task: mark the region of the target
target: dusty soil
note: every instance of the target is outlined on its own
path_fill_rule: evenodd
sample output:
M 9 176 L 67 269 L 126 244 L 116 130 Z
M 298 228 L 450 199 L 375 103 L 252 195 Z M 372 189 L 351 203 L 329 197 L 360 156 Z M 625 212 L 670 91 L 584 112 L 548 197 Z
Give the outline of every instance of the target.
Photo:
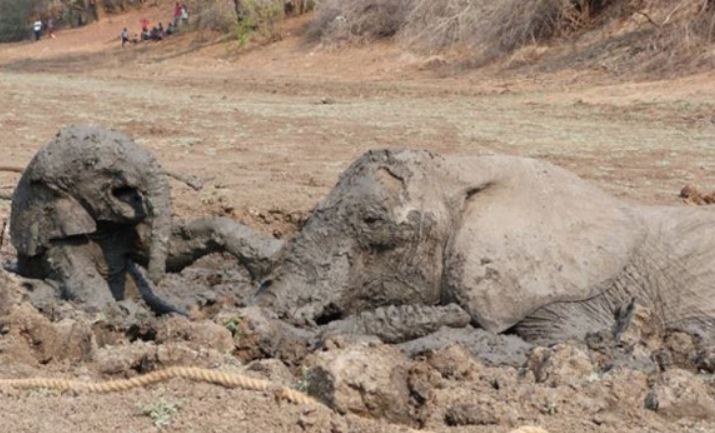
M 444 154 L 505 153 L 544 158 L 566 167 L 617 195 L 648 203 L 682 204 L 678 194 L 685 183 L 715 189 L 715 73 L 651 82 L 623 82 L 599 69 L 528 76 L 508 71 L 455 71 L 449 64 L 403 52 L 388 44 L 335 50 L 306 43 L 300 36 L 306 17 L 287 22 L 282 42 L 241 48 L 208 34 L 179 36 L 165 42 L 120 49 L 117 37 L 123 25 L 137 27 L 140 16 L 160 19 L 165 11 L 150 8 L 79 29 L 59 32 L 58 39 L 0 46 L 0 165 L 23 166 L 58 129 L 69 124 L 96 123 L 126 131 L 154 152 L 168 169 L 202 177 L 207 184 L 200 194 L 176 182 L 173 189 L 176 216 L 228 215 L 278 237 L 288 235 L 332 185 L 349 162 L 368 149 L 390 147 L 428 148 Z M 595 351 L 569 346 L 557 350 L 551 376 L 543 375 L 544 353 L 532 355 L 531 366 L 491 366 L 485 359 L 476 360 L 455 348 L 404 358 L 409 394 L 400 417 L 375 418 L 375 408 L 347 415 L 275 402 L 270 395 L 176 381 L 118 395 L 60 395 L 45 390 L 0 392 L 5 430 L 20 432 L 114 431 L 147 432 L 165 429 L 184 431 L 407 431 L 396 420 L 435 431 L 505 432 L 524 424 L 540 425 L 554 432 L 705 432 L 715 430 L 715 410 L 708 403 L 715 391 L 710 376 L 700 374 L 672 379 L 630 365 L 608 371 Z M 28 290 L 10 277 L 1 285 L 20 308 L 0 325 L 0 373 L 1 377 L 39 376 L 94 378 L 122 377 L 169 365 L 196 365 L 240 369 L 247 357 L 221 334 L 227 315 L 215 315 L 205 321 L 209 338 L 155 337 L 165 319 L 130 337 L 94 325 L 103 321 L 64 311 L 48 323 L 27 302 Z M 700 393 L 701 411 L 683 413 L 683 401 L 670 402 L 674 410 L 647 410 L 646 398 L 674 381 Z M 207 286 L 217 273 L 230 285 L 233 261 L 219 259 L 202 261 L 183 277 Z M 273 365 L 264 374 L 293 385 L 302 381 L 300 364 L 287 371 Z M 18 174 L 1 172 L 0 193 L 12 191 Z M 166 427 L 149 414 L 153 408 L 169 413 Z M 0 201 L 0 221 L 8 216 L 10 203 Z M 77 331 L 66 335 L 68 320 L 78 321 Z M 13 254 L 5 241 L 2 258 L 10 261 Z M 664 394 L 682 396 L 669 388 Z M 370 346 L 361 355 L 370 358 Z

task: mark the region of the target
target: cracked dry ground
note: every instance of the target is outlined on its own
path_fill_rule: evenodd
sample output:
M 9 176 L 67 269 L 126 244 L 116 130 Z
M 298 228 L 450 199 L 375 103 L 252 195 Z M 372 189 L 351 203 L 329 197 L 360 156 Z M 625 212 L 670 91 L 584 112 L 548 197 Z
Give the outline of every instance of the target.
M 174 183 L 175 212 L 179 216 L 228 215 L 275 236 L 287 236 L 354 158 L 372 147 L 416 147 L 454 154 L 499 152 L 544 158 L 569 168 L 615 194 L 645 202 L 676 204 L 678 191 L 687 182 L 715 190 L 715 94 L 712 74 L 694 78 L 642 84 L 576 81 L 564 86 L 564 77 L 496 79 L 478 76 L 444 79 L 416 75 L 407 80 L 344 78 L 312 71 L 287 75 L 280 65 L 253 69 L 222 62 L 206 77 L 199 62 L 135 64 L 113 69 L 71 70 L 59 64 L 51 68 L 0 68 L 0 144 L 4 165 L 23 165 L 61 127 L 75 123 L 98 123 L 130 133 L 155 152 L 168 169 L 204 177 L 207 186 L 200 194 Z M 630 367 L 607 369 L 597 353 L 575 344 L 511 356 L 512 366 L 490 364 L 489 359 L 475 358 L 457 347 L 406 357 L 395 348 L 365 341 L 357 343 L 341 342 L 296 366 L 268 359 L 252 363 L 249 372 L 290 386 L 305 387 L 305 368 L 345 361 L 345 374 L 357 376 L 340 402 L 349 414 L 276 402 L 271 395 L 177 381 L 113 395 L 62 395 L 46 390 L 0 392 L 2 430 L 17 432 L 174 431 L 189 432 L 272 431 L 357 432 L 408 431 L 407 426 L 443 432 L 506 432 L 521 425 L 540 425 L 552 432 L 715 432 L 715 388 L 710 376 L 673 368 L 664 376 Z M 103 319 L 63 310 L 52 323 L 22 300 L 29 290 L 7 276 L 3 294 L 12 311 L 0 311 L 0 376 L 54 376 L 95 379 L 124 377 L 171 365 L 196 365 L 244 371 L 244 361 L 261 355 L 246 349 L 252 328 L 233 335 L 225 327 L 227 314 L 215 313 L 192 324 L 183 319 L 162 319 L 129 336 L 108 332 Z M 196 265 L 175 282 L 207 287 L 244 283 L 229 259 L 213 258 Z M 688 351 L 690 342 L 680 336 L 668 336 L 662 344 L 674 360 Z M 0 192 L 10 190 L 18 178 L 13 173 L 0 173 Z M 645 407 L 651 395 L 661 398 L 658 413 Z M 1 258 L 10 260 L 13 253 L 5 242 Z M 8 217 L 8 203 L 0 202 L 0 218 Z M 500 351 L 498 342 L 488 350 Z

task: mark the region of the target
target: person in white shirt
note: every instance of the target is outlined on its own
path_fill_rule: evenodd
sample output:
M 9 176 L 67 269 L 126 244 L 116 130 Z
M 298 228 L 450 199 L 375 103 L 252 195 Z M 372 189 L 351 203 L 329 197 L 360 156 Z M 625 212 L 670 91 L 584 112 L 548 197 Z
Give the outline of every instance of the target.
M 37 41 L 39 41 L 41 37 L 42 25 L 43 27 L 42 21 L 39 19 L 34 22 L 33 26 L 33 30 L 36 42 Z

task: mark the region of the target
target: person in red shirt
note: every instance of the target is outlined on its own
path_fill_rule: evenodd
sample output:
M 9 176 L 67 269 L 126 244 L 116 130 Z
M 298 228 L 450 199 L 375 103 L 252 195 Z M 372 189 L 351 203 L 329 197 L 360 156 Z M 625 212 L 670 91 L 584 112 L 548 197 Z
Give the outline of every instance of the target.
M 146 18 L 142 18 L 140 22 L 141 24 L 142 32 L 147 32 L 149 31 L 150 21 Z
M 176 1 L 173 17 L 173 25 L 174 27 L 178 26 L 181 20 L 182 14 L 182 7 L 180 3 Z

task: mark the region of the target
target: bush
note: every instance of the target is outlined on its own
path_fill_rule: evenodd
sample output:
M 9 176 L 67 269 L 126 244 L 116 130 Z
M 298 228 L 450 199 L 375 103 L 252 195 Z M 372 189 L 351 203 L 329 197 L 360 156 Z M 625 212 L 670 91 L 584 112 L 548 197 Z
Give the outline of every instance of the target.
M 715 41 L 715 0 L 440 0 L 324 0 L 319 3 L 308 33 L 310 37 L 319 39 L 325 43 L 360 42 L 396 36 L 399 41 L 411 48 L 423 51 L 438 51 L 458 48 L 471 53 L 470 61 L 476 65 L 513 52 L 527 45 L 547 42 L 555 38 L 569 38 L 613 21 L 628 18 L 631 22 L 638 16 L 643 21 L 636 30 L 631 30 L 638 45 L 631 48 L 652 53 L 653 66 L 680 63 L 682 55 L 704 55 L 708 43 Z M 605 46 L 609 43 L 607 34 L 599 41 Z M 651 36 L 639 36 L 634 33 Z
M 200 30 L 207 30 L 225 33 L 232 32 L 238 21 L 238 16 L 236 10 L 235 2 L 231 0 L 192 0 L 187 3 L 191 14 L 190 19 L 193 27 Z
M 30 33 L 29 26 L 29 21 L 32 8 L 31 0 L 0 0 L 0 42 L 8 42 L 21 40 L 27 37 Z
M 308 31 L 309 37 L 332 42 L 339 41 L 364 42 L 393 36 L 398 33 L 405 23 L 405 19 L 412 7 L 414 0 L 323 0 L 318 4 L 317 13 Z
M 241 44 L 245 44 L 252 36 L 256 35 L 272 41 L 280 39 L 280 32 L 277 24 L 284 18 L 284 0 L 241 0 L 240 19 L 235 29 L 236 37 Z
M 192 25 L 199 30 L 207 30 L 230 34 L 235 34 L 237 39 L 242 43 L 247 42 L 254 34 L 273 39 L 279 36 L 277 24 L 284 16 L 284 0 L 194 0 L 189 3 Z

